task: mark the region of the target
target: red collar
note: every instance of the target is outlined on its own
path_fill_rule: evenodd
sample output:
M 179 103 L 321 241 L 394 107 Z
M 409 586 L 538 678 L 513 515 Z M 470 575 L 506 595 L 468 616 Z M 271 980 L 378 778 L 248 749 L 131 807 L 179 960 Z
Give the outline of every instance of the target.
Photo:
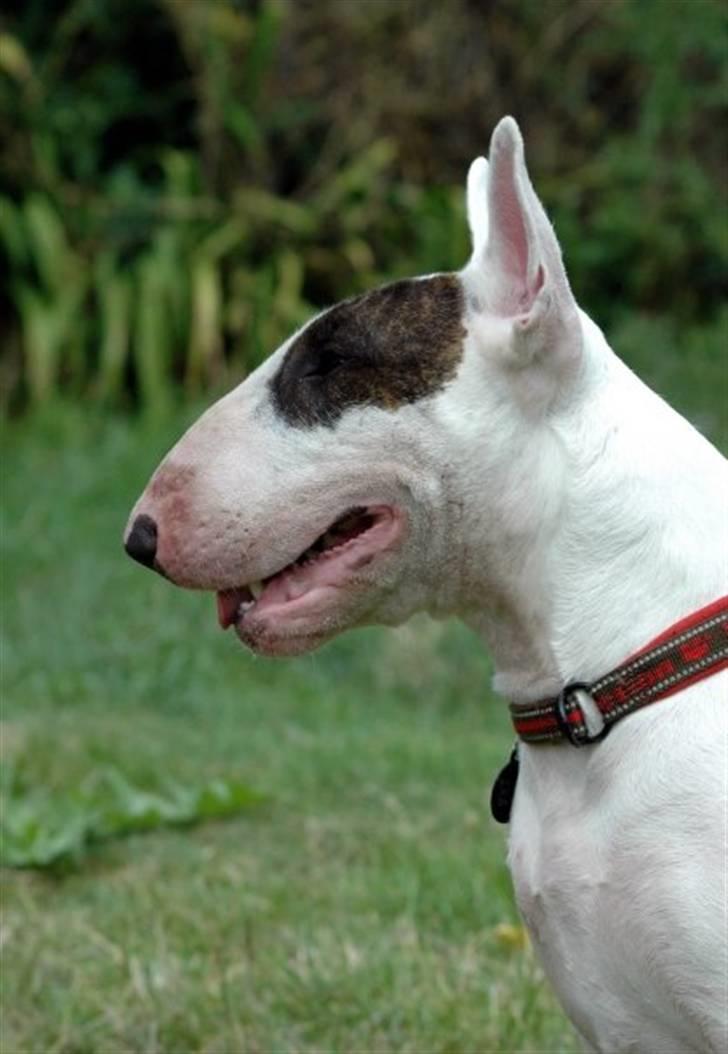
M 592 683 L 572 682 L 564 688 L 558 697 L 525 706 L 510 705 L 512 721 L 519 738 L 530 743 L 554 742 L 564 738 L 576 746 L 588 744 L 603 738 L 615 722 L 644 706 L 662 699 L 728 666 L 728 595 L 676 623 L 615 669 Z M 579 699 L 585 694 L 592 704 L 586 712 Z

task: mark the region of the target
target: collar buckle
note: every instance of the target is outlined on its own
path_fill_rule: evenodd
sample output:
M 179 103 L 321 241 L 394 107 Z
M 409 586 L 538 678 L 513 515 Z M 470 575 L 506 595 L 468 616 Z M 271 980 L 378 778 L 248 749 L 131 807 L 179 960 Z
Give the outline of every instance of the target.
M 585 682 L 571 682 L 562 689 L 556 701 L 554 711 L 559 728 L 566 739 L 574 746 L 578 747 L 592 744 L 604 739 L 610 728 L 600 711 L 591 693 L 591 686 Z M 584 702 L 589 705 L 585 711 Z

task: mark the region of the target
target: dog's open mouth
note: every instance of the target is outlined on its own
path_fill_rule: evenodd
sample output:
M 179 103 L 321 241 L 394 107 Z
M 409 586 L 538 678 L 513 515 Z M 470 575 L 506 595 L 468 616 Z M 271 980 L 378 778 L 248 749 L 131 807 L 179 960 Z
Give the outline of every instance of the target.
M 244 622 L 256 615 L 275 615 L 295 612 L 297 608 L 308 608 L 322 600 L 327 593 L 343 586 L 352 575 L 369 563 L 397 539 L 401 526 L 401 514 L 389 505 L 351 508 L 341 516 L 293 561 L 274 574 L 260 581 L 217 592 L 217 608 L 219 625 L 225 630 L 233 624 L 241 631 Z

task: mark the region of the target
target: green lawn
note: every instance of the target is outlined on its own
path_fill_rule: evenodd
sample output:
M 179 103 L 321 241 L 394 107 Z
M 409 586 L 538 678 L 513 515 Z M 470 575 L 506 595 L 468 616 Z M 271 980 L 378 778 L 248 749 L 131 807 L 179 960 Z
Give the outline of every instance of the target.
M 568 1052 L 577 1047 L 521 935 L 505 866 L 504 833 L 489 817 L 486 794 L 511 742 L 504 706 L 490 697 L 488 663 L 477 641 L 458 626 L 418 621 L 398 631 L 359 631 L 308 658 L 275 663 L 253 658 L 217 629 L 213 598 L 180 592 L 126 560 L 119 542 L 127 511 L 161 453 L 183 425 L 182 417 L 154 427 L 65 408 L 9 427 L 3 497 L 4 584 L 2 725 L 4 821 L 30 816 L 51 830 L 72 827 L 112 778 L 122 777 L 137 790 L 165 794 L 170 785 L 201 789 L 214 780 L 243 780 L 265 800 L 227 820 L 103 841 L 55 871 L 4 871 L 2 941 L 3 1054 L 109 1054 L 113 1052 L 251 1054 L 274 1052 Z M 726 425 L 716 362 L 702 378 L 693 358 L 684 368 L 663 347 L 657 371 L 716 434 Z

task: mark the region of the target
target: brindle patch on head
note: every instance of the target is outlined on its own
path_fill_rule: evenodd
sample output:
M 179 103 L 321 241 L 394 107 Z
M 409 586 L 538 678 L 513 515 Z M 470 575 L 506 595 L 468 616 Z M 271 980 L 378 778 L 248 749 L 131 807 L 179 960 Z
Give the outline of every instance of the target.
M 433 394 L 453 378 L 462 355 L 464 332 L 463 321 L 464 299 L 460 281 L 455 275 L 447 274 L 426 279 L 398 281 L 336 305 L 308 326 L 291 346 L 271 384 L 276 409 L 291 425 L 310 426 L 317 424 L 333 425 L 347 407 L 373 405 L 391 410 Z

